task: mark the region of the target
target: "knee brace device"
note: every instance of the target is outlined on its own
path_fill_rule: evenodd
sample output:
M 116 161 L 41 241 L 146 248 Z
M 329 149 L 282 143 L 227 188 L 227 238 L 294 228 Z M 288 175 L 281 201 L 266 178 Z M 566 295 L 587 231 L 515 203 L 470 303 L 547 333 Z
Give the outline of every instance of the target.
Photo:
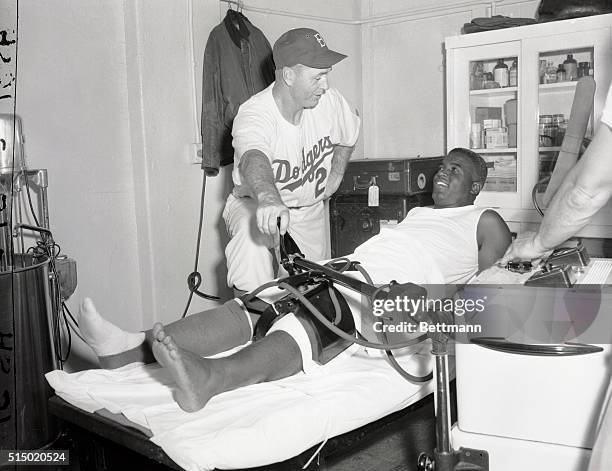
M 254 340 L 264 337 L 274 323 L 289 313 L 293 313 L 305 329 L 310 341 L 313 355 L 313 360 L 320 364 L 326 363 L 350 346 L 351 342 L 336 335 L 312 314 L 307 307 L 303 305 L 297 297 L 289 294 L 264 310 L 255 327 Z M 326 319 L 343 331 L 351 335 L 355 335 L 355 325 L 351 311 L 344 297 L 328 281 L 320 281 L 313 285 L 309 285 L 302 294 L 324 315 Z

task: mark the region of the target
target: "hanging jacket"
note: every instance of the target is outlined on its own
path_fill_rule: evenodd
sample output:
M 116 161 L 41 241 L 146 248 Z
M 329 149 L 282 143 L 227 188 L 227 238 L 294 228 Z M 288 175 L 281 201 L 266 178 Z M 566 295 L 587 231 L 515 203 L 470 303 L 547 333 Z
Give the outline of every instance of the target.
M 271 46 L 262 32 L 257 28 L 241 13 L 230 9 L 222 22 L 211 31 L 205 49 L 203 64 L 203 82 L 201 128 L 203 148 L 202 157 L 202 167 L 209 176 L 217 175 L 219 167 L 233 163 L 233 154 L 231 130 L 233 121 L 240 105 L 249 98 L 265 88 L 274 81 L 274 67 Z

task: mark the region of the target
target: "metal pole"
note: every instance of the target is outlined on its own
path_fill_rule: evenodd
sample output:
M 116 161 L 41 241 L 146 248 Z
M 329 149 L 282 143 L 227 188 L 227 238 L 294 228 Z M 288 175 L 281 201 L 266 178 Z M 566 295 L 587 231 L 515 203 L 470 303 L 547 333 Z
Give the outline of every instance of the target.
M 21 203 L 21 187 L 17 185 L 15 192 L 15 200 L 17 211 L 17 220 L 15 226 L 23 223 L 23 215 Z M 23 235 L 23 231 L 19 231 L 20 254 L 25 254 L 25 244 Z M 22 256 L 22 268 L 25 267 L 25 261 Z
M 35 182 L 41 190 L 41 206 L 40 210 L 42 217 L 42 228 L 50 229 L 49 215 L 47 194 L 48 182 L 47 169 L 40 169 L 36 171 L 36 178 Z
M 449 377 L 448 370 L 448 357 L 447 353 L 438 353 L 432 352 L 435 357 L 436 383 L 435 397 L 436 417 L 436 437 L 437 441 L 436 446 L 437 450 L 441 453 L 448 453 L 452 452 L 450 434 L 451 426 Z

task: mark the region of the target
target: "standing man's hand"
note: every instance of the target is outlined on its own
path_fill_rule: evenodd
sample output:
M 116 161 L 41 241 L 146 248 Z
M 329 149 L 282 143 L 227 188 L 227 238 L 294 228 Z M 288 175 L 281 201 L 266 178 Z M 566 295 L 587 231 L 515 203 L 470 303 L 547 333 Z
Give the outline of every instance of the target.
M 256 212 L 257 227 L 263 234 L 270 235 L 276 235 L 278 230 L 277 227 L 277 218 L 280 218 L 280 234 L 283 235 L 286 233 L 289 223 L 289 210 L 278 198 L 272 197 L 263 197 L 259 200 Z
M 252 197 L 256 199 L 257 203 L 257 207 L 255 215 L 257 227 L 260 232 L 269 236 L 273 236 L 278 234 L 277 218 L 280 218 L 280 234 L 284 235 L 288 229 L 289 223 L 289 209 L 283 202 L 279 192 L 275 185 L 275 181 L 270 161 L 266 155 L 262 152 L 254 149 L 246 152 L 242 157 L 239 165 L 239 169 L 242 180 L 250 190 Z
M 515 241 L 510 246 L 502 258 L 497 263 L 500 265 L 504 265 L 511 261 L 535 261 L 540 260 L 549 256 L 552 251 L 553 250 L 544 248 L 541 244 L 537 233 L 529 231 L 519 235 Z

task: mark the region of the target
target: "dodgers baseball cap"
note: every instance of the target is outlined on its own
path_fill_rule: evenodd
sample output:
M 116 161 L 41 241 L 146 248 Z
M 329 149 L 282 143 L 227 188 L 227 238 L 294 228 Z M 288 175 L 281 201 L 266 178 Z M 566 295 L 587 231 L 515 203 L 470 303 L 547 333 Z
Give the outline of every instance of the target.
M 283 34 L 275 43 L 273 49 L 273 58 L 277 70 L 283 67 L 291 67 L 297 64 L 319 69 L 327 69 L 348 56 L 329 49 L 321 34 L 314 29 L 306 28 L 299 28 L 290 30 Z

